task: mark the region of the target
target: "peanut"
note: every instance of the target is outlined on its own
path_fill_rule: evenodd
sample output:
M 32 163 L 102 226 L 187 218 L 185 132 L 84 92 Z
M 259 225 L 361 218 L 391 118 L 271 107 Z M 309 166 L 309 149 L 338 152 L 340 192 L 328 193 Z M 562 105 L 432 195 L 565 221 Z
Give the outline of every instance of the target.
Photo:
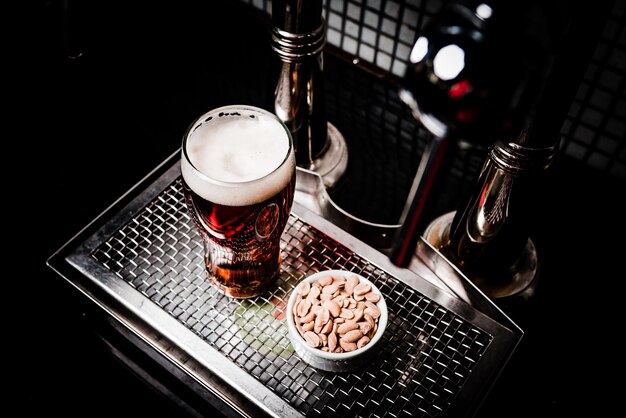
M 349 352 L 363 347 L 369 343 L 378 329 L 378 322 L 381 312 L 376 303 L 380 301 L 381 296 L 373 291 L 369 283 L 361 283 L 355 274 L 345 278 L 338 276 L 325 275 L 316 282 L 304 282 L 297 287 L 293 312 L 297 330 L 309 346 L 328 352 Z

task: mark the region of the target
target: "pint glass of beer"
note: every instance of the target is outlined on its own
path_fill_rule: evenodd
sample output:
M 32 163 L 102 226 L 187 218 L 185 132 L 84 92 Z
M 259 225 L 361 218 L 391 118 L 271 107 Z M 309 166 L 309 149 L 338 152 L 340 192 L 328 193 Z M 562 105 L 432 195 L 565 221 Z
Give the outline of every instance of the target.
M 247 298 L 259 295 L 272 284 L 280 268 L 280 239 L 287 222 L 294 198 L 296 161 L 291 134 L 287 127 L 272 113 L 252 106 L 230 105 L 210 111 L 193 122 L 183 138 L 181 168 L 186 206 L 203 240 L 205 263 L 209 281 L 225 294 L 235 298 Z

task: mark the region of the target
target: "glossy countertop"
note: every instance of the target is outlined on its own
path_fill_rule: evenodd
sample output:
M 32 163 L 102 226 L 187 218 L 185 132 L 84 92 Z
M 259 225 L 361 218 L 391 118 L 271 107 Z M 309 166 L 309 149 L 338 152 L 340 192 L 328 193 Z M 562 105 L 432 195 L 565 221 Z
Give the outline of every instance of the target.
M 49 256 L 180 146 L 181 137 L 191 121 L 209 108 L 234 102 L 263 105 L 267 92 L 266 26 L 264 20 L 229 2 L 193 3 L 166 7 L 93 5 L 85 9 L 78 37 L 67 39 L 60 2 L 40 2 L 31 15 L 32 32 L 20 40 L 28 56 L 24 62 L 35 75 L 23 77 L 25 104 L 17 138 L 8 138 L 12 152 L 6 156 L 19 166 L 9 181 L 12 203 L 7 221 L 10 239 L 5 276 L 9 286 L 5 316 L 10 332 L 9 346 L 10 396 L 21 416 L 63 415 L 188 416 L 179 399 L 198 405 L 197 412 L 216 413 L 151 363 L 104 326 L 100 314 L 91 303 L 45 265 Z M 618 381 L 622 350 L 618 341 L 623 316 L 621 290 L 625 203 L 624 182 L 564 156 L 552 165 L 536 191 L 544 209 L 533 225 L 532 237 L 540 255 L 541 273 L 533 299 L 509 311 L 526 335 L 479 411 L 478 417 L 568 416 L 571 412 L 604 416 L 620 405 L 617 388 L 606 376 Z M 390 81 L 365 72 L 342 58 L 327 54 L 330 87 L 371 82 L 373 93 L 395 91 Z M 394 167 L 398 189 L 390 195 L 386 183 L 381 181 L 379 205 L 387 201 L 389 218 L 399 212 L 416 163 L 409 152 L 406 163 Z M 329 120 L 348 131 L 351 121 L 336 103 L 329 107 Z M 358 114 L 361 101 L 347 103 Z M 354 164 L 350 170 L 362 170 L 362 165 Z M 359 157 L 368 162 L 367 151 Z M 392 106 L 391 112 L 405 112 Z

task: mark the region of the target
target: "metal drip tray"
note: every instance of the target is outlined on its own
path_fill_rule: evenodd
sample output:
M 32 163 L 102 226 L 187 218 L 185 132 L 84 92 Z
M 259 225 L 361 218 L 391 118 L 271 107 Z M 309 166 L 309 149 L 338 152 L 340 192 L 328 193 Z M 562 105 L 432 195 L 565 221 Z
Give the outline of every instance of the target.
M 280 278 L 265 296 L 244 300 L 235 300 L 221 294 L 207 282 L 203 266 L 202 245 L 184 206 L 181 187 L 178 155 L 176 153 L 49 259 L 49 265 L 155 352 L 163 363 L 175 367 L 202 392 L 222 401 L 231 413 L 242 415 L 297 416 L 426 416 L 472 416 L 523 336 L 521 330 L 487 300 L 480 302 L 497 314 L 487 314 L 456 296 L 454 291 L 434 285 L 431 276 L 448 262 L 430 249 L 427 262 L 416 261 L 420 274 L 393 266 L 385 256 L 296 202 L 282 238 L 283 263 Z M 300 360 L 289 342 L 284 315 L 287 297 L 300 280 L 311 273 L 330 268 L 348 269 L 371 279 L 386 297 L 389 310 L 389 322 L 380 354 L 372 363 L 349 373 L 334 373 L 317 370 Z M 457 282 L 465 279 L 448 265 L 446 274 L 456 274 Z

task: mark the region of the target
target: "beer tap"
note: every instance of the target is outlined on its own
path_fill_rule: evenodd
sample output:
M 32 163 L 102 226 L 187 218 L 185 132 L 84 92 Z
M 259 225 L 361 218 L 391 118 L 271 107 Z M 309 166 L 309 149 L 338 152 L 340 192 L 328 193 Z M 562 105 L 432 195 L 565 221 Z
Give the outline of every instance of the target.
M 542 175 L 557 155 L 560 128 L 580 82 L 584 71 L 608 9 L 606 5 L 598 6 L 590 13 L 584 8 L 575 9 L 562 34 L 548 33 L 558 15 L 553 9 L 539 7 L 531 2 L 468 2 L 451 4 L 415 43 L 400 95 L 413 111 L 414 116 L 438 138 L 454 138 L 454 142 L 481 144 L 487 147 L 485 161 L 470 195 L 460 203 L 458 210 L 433 219 L 420 219 L 420 226 L 430 221 L 425 229 L 414 229 L 413 233 L 420 234 L 451 261 L 482 291 L 491 298 L 501 301 L 520 296 L 522 301 L 531 297 L 539 270 L 539 258 L 529 232 L 532 220 L 540 214 L 541 204 L 537 199 Z M 462 46 L 464 67 L 448 81 L 437 72 L 437 57 L 451 45 Z M 452 72 L 454 61 L 448 59 L 445 71 Z M 418 183 L 430 173 L 418 173 Z M 468 100 L 475 92 L 480 92 L 474 99 Z M 461 92 L 465 101 L 458 101 Z
M 294 141 L 298 166 L 321 175 L 326 187 L 331 188 L 341 179 L 347 169 L 348 150 L 345 140 L 340 131 L 327 120 L 325 104 L 323 69 L 323 50 L 326 38 L 326 25 L 322 14 L 323 0 L 273 0 L 272 5 L 272 18 L 271 41 L 272 48 L 279 59 L 276 82 L 271 85 L 275 87 L 272 97 L 273 102 L 270 107 L 291 131 Z
M 433 137 L 422 156 L 401 220 L 402 227 L 397 230 L 390 256 L 393 263 L 405 268 L 410 262 L 419 237 L 433 217 L 436 199 L 451 162 L 463 146 L 475 146 L 484 147 L 520 126 L 537 88 L 540 64 L 545 58 L 541 48 L 532 48 L 524 35 L 523 3 L 470 1 L 447 3 L 439 14 L 422 30 L 413 47 L 399 93 L 400 98 L 410 109 L 414 118 L 432 133 Z
M 592 11 L 588 9 L 575 10 L 564 34 L 555 49 L 550 70 L 525 123 L 516 137 L 502 138 L 490 146 L 480 174 L 470 194 L 460 205 L 457 211 L 442 216 L 430 224 L 424 234 L 426 238 L 454 263 L 489 297 L 510 308 L 517 302 L 530 299 L 536 287 L 540 268 L 540 258 L 529 232 L 534 219 L 544 215 L 542 211 L 543 203 L 538 200 L 540 184 L 545 171 L 550 167 L 557 154 L 560 137 L 560 129 L 586 68 L 587 58 L 592 52 L 609 9 L 607 5 L 600 5 Z

